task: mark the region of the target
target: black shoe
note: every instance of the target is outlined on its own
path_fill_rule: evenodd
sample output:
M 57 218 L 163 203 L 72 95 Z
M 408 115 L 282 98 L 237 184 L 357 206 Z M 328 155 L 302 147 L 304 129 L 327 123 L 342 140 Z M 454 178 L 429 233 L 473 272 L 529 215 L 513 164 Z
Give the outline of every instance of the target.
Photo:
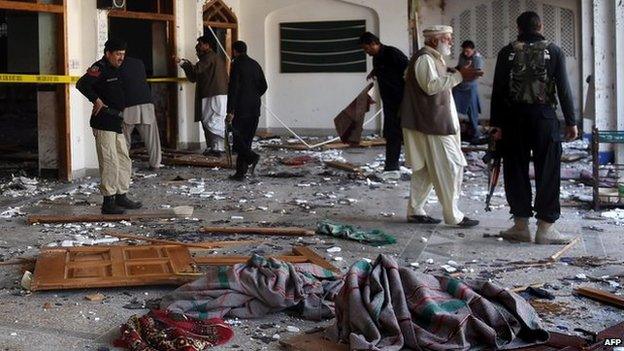
M 101 210 L 101 213 L 104 214 L 118 215 L 126 213 L 125 212 L 125 210 L 117 205 L 115 200 L 115 196 L 104 196 L 103 203 Z
M 408 223 L 425 224 L 437 224 L 441 223 L 441 220 L 428 216 L 424 215 L 416 215 L 412 216 L 408 216 Z
M 243 174 L 235 173 L 235 174 L 228 177 L 230 180 L 242 182 L 245 178 L 245 174 Z
M 467 217 L 464 217 L 464 218 L 461 222 L 456 225 L 463 228 L 468 228 L 477 226 L 480 222 L 478 220 L 474 220 Z
M 128 198 L 126 194 L 119 194 L 115 195 L 115 202 L 117 206 L 128 209 L 138 209 L 142 207 L 142 203 L 137 201 L 133 201 Z
M 260 155 L 256 154 L 254 154 L 254 159 L 250 164 L 250 174 L 253 175 L 254 175 L 255 171 L 255 169 L 260 159 Z

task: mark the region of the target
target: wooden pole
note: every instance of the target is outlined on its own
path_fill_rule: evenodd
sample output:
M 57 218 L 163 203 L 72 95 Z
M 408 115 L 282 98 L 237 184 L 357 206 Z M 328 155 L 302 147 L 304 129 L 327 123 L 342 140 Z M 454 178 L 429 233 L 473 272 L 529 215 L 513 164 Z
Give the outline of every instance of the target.
M 254 244 L 261 243 L 261 240 L 252 240 L 230 241 L 201 242 L 199 243 L 190 243 L 160 239 L 153 238 L 126 234 L 114 232 L 105 232 L 105 235 L 107 235 L 119 238 L 135 240 L 140 240 L 148 242 L 161 244 L 172 245 L 177 245 L 184 246 L 190 248 L 212 249 L 219 248 L 238 246 L 248 244 Z
M 285 228 L 257 227 L 201 227 L 199 231 L 206 234 L 240 234 L 259 235 L 282 236 L 311 236 L 315 235 L 315 232 L 307 229 L 291 227 Z

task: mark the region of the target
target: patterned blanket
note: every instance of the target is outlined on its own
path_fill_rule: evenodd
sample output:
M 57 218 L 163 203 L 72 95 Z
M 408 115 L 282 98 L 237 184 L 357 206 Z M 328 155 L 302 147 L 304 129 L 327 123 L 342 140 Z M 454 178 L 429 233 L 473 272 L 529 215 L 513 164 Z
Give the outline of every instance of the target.
M 378 350 L 391 351 L 406 348 L 417 350 L 439 350 L 500 349 L 519 339 L 527 342 L 544 341 L 548 339 L 548 333 L 542 328 L 540 320 L 533 308 L 518 295 L 487 282 L 466 283 L 450 277 L 436 277 L 419 273 L 407 268 L 399 268 L 394 259 L 381 254 L 373 265 L 365 261 L 359 261 L 352 266 L 345 278 L 346 282 L 336 299 L 336 324 L 328 330 L 328 337 L 333 340 L 349 343 L 351 350 Z
M 228 342 L 233 336 L 233 330 L 221 319 L 199 320 L 183 316 L 175 315 L 166 311 L 154 310 L 141 317 L 134 315 L 121 328 L 121 338 L 115 342 L 115 347 L 122 347 L 134 351 L 199 351 Z
M 303 318 L 317 320 L 334 317 L 333 299 L 343 283 L 335 273 L 312 264 L 291 264 L 254 255 L 247 263 L 230 266 L 212 267 L 202 278 L 181 287 L 161 300 L 160 308 L 201 319 L 218 318 L 222 317 L 257 318 L 273 313 L 288 310 L 296 310 Z

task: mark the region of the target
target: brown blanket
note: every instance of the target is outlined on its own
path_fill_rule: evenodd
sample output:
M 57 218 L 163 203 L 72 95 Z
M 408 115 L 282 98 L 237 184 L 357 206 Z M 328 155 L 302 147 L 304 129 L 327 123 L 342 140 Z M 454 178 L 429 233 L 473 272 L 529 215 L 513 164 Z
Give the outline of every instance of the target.
M 358 145 L 360 143 L 363 129 L 364 117 L 369 110 L 374 101 L 367 93 L 375 86 L 371 83 L 334 119 L 334 121 L 337 132 L 343 143 Z

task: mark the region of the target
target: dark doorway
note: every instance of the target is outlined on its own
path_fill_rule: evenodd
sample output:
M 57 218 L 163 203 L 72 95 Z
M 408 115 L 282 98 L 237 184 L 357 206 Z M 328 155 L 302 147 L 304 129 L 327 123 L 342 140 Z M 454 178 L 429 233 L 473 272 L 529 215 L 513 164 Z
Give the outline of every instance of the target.
M 0 160 L 0 177 L 5 178 L 16 173 L 24 173 L 29 176 L 39 175 L 57 177 L 59 166 L 59 142 L 57 132 L 59 113 L 57 85 L 4 83 L 0 85 Z M 0 10 L 0 73 L 15 74 L 58 74 L 57 38 L 58 16 L 50 13 L 24 12 Z

